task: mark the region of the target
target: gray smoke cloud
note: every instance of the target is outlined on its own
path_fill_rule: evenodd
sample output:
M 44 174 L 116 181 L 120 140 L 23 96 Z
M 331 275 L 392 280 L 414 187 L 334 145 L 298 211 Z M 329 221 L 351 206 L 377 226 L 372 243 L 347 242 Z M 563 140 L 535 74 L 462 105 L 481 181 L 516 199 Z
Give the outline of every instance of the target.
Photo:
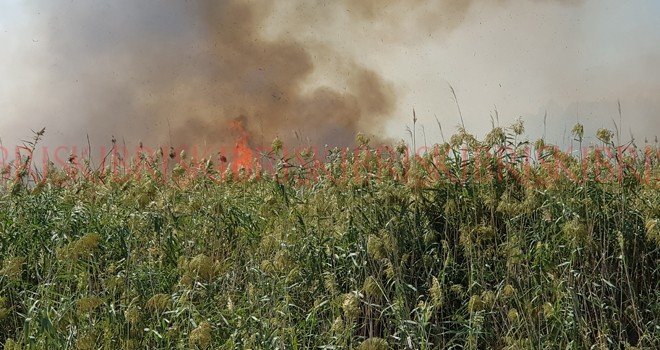
M 386 140 L 385 127 L 398 109 L 400 88 L 389 73 L 363 64 L 356 58 L 354 47 L 338 45 L 332 40 L 303 40 L 306 32 L 328 33 L 323 28 L 335 28 L 346 40 L 362 31 L 375 33 L 384 42 L 404 45 L 411 39 L 428 35 L 447 37 L 464 23 L 472 8 L 485 1 L 446 0 L 299 1 L 284 2 L 236 0 L 142 1 L 120 0 L 111 1 L 33 1 L 27 8 L 30 35 L 34 36 L 32 48 L 22 50 L 23 61 L 15 64 L 31 71 L 31 84 L 13 93 L 10 118 L 16 120 L 14 128 L 47 126 L 50 140 L 79 143 L 87 133 L 93 141 L 103 142 L 113 135 L 135 142 L 141 140 L 150 144 L 200 144 L 212 146 L 229 145 L 236 141 L 233 121 L 240 120 L 254 146 L 268 144 L 276 136 L 291 144 L 300 142 L 316 144 L 350 145 L 359 131 L 370 133 L 377 140 Z M 539 0 L 535 2 L 577 6 L 583 1 L 560 0 Z M 516 6 L 519 1 L 499 0 L 488 4 L 497 7 Z
M 315 144 L 350 145 L 359 129 L 377 132 L 381 120 L 391 115 L 396 102 L 394 91 L 388 82 L 377 73 L 333 51 L 342 64 L 350 67 L 350 76 L 342 77 L 343 87 L 317 86 L 310 90 L 302 88 L 317 64 L 312 51 L 288 35 L 266 40 L 260 31 L 274 4 L 270 2 L 192 0 L 188 1 L 146 1 L 120 0 L 111 2 L 42 1 L 32 5 L 32 13 L 38 13 L 37 27 L 43 32 L 40 42 L 46 49 L 40 81 L 18 110 L 30 116 L 50 114 L 49 129 L 61 130 L 63 139 L 80 139 L 79 132 L 88 132 L 95 138 L 109 138 L 109 133 L 134 141 L 139 139 L 151 143 L 227 145 L 233 141 L 232 120 L 240 119 L 252 142 L 269 141 L 278 136 L 291 143 L 298 137 Z

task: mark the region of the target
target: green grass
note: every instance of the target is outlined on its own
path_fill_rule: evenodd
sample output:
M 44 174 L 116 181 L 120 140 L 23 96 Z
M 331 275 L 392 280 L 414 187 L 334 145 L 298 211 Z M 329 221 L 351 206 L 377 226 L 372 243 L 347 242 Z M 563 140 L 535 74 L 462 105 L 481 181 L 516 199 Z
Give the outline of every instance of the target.
M 620 180 L 598 181 L 599 170 L 607 169 L 593 151 L 585 157 L 549 151 L 542 154 L 545 166 L 525 163 L 507 154 L 476 165 L 477 145 L 523 147 L 515 134 L 498 129 L 480 143 L 463 131 L 436 149 L 454 156 L 467 147 L 470 159 L 462 162 L 454 157 L 434 158 L 432 153 L 409 160 L 402 145 L 386 157 L 363 141 L 359 152 L 343 156 L 333 154 L 319 163 L 309 163 L 304 156 L 282 161 L 279 143 L 272 152 L 275 174 L 242 172 L 214 181 L 205 175 L 216 175 L 210 163 L 192 172 L 178 166 L 166 180 L 160 156 L 135 159 L 156 170 L 132 171 L 129 165 L 113 176 L 110 169 L 97 171 L 87 178 L 52 169 L 34 184 L 20 167 L 7 182 L 0 198 L 0 339 L 7 349 L 438 349 L 517 349 L 658 348 L 660 344 L 659 260 L 660 256 L 660 194 L 657 146 L 646 149 L 650 157 L 613 156 L 607 164 L 626 164 Z M 557 168 L 580 174 L 580 164 L 586 164 L 584 175 L 575 180 Z M 501 169 L 489 178 L 478 169 Z

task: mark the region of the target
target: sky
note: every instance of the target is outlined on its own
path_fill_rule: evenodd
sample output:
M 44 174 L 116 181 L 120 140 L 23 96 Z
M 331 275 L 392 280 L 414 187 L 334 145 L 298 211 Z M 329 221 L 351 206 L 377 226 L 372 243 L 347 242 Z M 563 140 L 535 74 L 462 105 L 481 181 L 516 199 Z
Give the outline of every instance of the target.
M 194 0 L 195 6 L 173 1 L 114 2 L 62 0 L 4 0 L 0 5 L 0 134 L 5 145 L 30 137 L 30 130 L 47 129 L 45 141 L 54 144 L 83 144 L 87 134 L 95 141 L 122 137 L 133 143 L 142 138 L 154 143 L 212 143 L 216 133 L 229 140 L 235 131 L 229 124 L 237 119 L 255 140 L 255 144 L 276 136 L 295 143 L 302 136 L 313 143 L 350 143 L 354 133 L 363 130 L 385 140 L 408 139 L 406 128 L 412 126 L 412 109 L 417 110 L 417 136 L 431 144 L 442 140 L 436 119 L 441 123 L 446 138 L 461 124 L 449 86 L 454 87 L 467 130 L 481 136 L 495 123 L 506 127 L 521 117 L 531 140 L 541 137 L 560 145 L 569 143 L 571 127 L 577 122 L 584 124 L 590 141 L 598 128 L 620 129 L 625 140 L 632 134 L 640 144 L 660 134 L 660 1 L 570 0 L 510 0 L 490 1 L 390 0 L 357 2 L 226 0 L 227 5 L 209 5 L 203 0 Z

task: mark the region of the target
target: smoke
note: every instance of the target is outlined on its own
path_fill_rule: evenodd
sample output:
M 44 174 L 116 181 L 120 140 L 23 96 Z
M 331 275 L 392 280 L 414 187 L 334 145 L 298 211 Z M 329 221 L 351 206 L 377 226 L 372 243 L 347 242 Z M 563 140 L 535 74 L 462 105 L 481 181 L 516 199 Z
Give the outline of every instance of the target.
M 46 35 L 39 40 L 48 48 L 47 73 L 34 94 L 47 97 L 40 100 L 47 108 L 36 107 L 30 114 L 50 113 L 59 122 L 48 129 L 62 129 L 64 139 L 80 138 L 81 130 L 108 140 L 111 133 L 132 141 L 141 140 L 151 144 L 204 145 L 215 146 L 232 144 L 237 133 L 232 121 L 240 117 L 251 143 L 269 143 L 276 136 L 287 142 L 307 142 L 315 144 L 350 145 L 359 131 L 382 133 L 383 120 L 392 115 L 396 102 L 394 90 L 384 77 L 334 50 L 326 51 L 337 58 L 334 64 L 351 75 L 337 77 L 342 86 L 309 86 L 310 76 L 320 63 L 315 61 L 312 50 L 288 35 L 266 38 L 262 32 L 265 21 L 271 15 L 274 3 L 235 0 L 147 1 L 120 0 L 111 2 L 91 1 L 84 2 L 62 1 L 41 2 L 32 9 L 41 16 L 39 25 Z
M 351 145 L 357 132 L 366 132 L 378 141 L 386 141 L 385 126 L 400 112 L 402 89 L 393 72 L 364 63 L 356 43 L 378 38 L 380 45 L 404 46 L 429 36 L 444 40 L 461 28 L 478 4 L 479 10 L 519 6 L 521 1 L 412 0 L 318 1 L 187 0 L 49 1 L 32 2 L 26 11 L 32 22 L 31 31 L 34 49 L 24 51 L 24 64 L 34 84 L 22 89 L 16 100 L 11 102 L 14 119 L 22 120 L 16 125 L 37 128 L 46 126 L 50 140 L 70 143 L 83 141 L 86 133 L 96 142 L 102 142 L 114 135 L 134 143 L 141 139 L 146 144 L 200 145 L 213 147 L 233 145 L 240 133 L 234 121 L 238 120 L 251 146 L 266 146 L 277 136 L 287 144 Z M 537 4 L 550 3 L 569 6 L 582 4 L 577 0 L 535 0 Z

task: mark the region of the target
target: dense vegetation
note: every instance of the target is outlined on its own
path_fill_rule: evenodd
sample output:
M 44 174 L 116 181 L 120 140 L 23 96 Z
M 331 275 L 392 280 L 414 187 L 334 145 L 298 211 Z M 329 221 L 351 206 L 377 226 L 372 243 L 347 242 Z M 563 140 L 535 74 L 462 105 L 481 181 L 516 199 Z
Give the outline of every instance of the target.
M 631 151 L 635 145 L 603 152 L 614 147 L 610 132 L 600 130 L 599 139 L 587 153 L 564 153 L 537 141 L 531 158 L 521 157 L 529 143 L 519 141 L 522 125 L 507 129 L 496 128 L 481 142 L 463 131 L 416 158 L 410 157 L 404 144 L 382 152 L 360 136 L 357 152 L 332 151 L 321 159 L 309 149 L 287 156 L 277 140 L 268 156 L 272 171 L 255 168 L 231 172 L 226 164 L 176 155 L 181 163 L 169 171 L 162 153 L 138 155 L 130 164 L 119 166 L 114 156 L 101 168 L 71 157 L 69 167 L 49 167 L 47 173 L 33 174 L 28 157 L 8 168 L 0 202 L 0 338 L 6 349 L 315 349 L 429 349 L 433 348 L 512 349 L 660 348 L 660 308 L 659 295 L 660 193 L 657 145 Z M 573 130 L 576 141 L 582 147 L 583 130 L 579 125 Z

